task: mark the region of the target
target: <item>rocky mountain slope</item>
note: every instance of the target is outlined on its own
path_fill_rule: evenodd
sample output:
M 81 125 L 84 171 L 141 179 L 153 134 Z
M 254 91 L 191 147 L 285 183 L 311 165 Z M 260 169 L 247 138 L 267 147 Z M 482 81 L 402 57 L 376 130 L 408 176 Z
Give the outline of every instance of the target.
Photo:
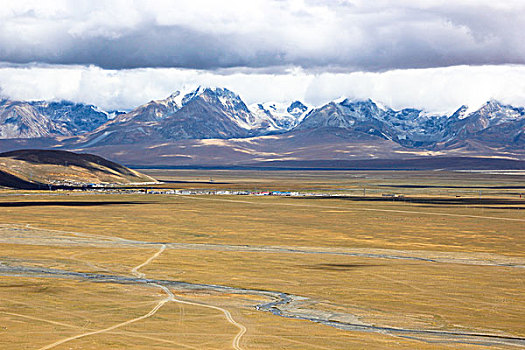
M 86 147 L 97 145 L 126 144 L 148 141 L 149 142 L 162 142 L 189 139 L 229 138 L 246 137 L 262 134 L 264 129 L 270 127 L 269 123 L 254 116 L 238 95 L 226 89 L 199 88 L 187 94 L 182 94 L 177 91 L 166 99 L 153 101 L 139 107 L 110 121 L 91 134 L 86 135 L 79 141 Z
M 521 149 L 525 146 L 523 142 L 525 121 L 525 109 L 501 104 L 496 101 L 489 101 L 479 109 L 471 113 L 466 113 L 467 107 L 463 106 L 450 116 L 428 114 L 421 110 L 415 109 L 404 109 L 396 111 L 387 107 L 379 106 L 371 100 L 361 101 L 353 101 L 346 99 L 340 102 L 333 102 L 311 111 L 295 129 L 300 130 L 308 129 L 333 128 L 343 129 L 355 134 L 362 133 L 376 136 L 393 141 L 403 146 L 411 148 L 446 149 L 450 146 L 462 142 L 475 141 L 501 147 L 516 147 Z
M 438 142 L 450 145 L 459 142 L 477 141 L 497 146 L 499 145 L 521 147 L 525 146 L 525 110 L 523 107 L 517 108 L 512 106 L 500 104 L 496 101 L 489 101 L 479 109 L 465 116 L 463 116 L 457 113 L 448 120 L 445 129 L 446 131 L 443 139 Z
M 2 100 L 0 102 L 0 138 L 4 139 L 17 138 L 35 138 L 55 136 L 71 136 L 89 132 L 94 130 L 108 121 L 109 117 L 109 113 L 98 110 L 95 106 L 64 101 L 60 102 L 47 102 L 43 101 L 29 102 Z

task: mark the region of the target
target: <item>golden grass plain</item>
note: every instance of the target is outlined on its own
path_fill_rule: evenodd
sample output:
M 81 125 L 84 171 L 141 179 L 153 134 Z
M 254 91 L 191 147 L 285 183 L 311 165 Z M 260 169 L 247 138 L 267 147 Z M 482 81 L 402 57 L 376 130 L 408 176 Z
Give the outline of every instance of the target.
M 396 172 L 305 172 L 300 174 L 289 172 L 185 171 L 153 170 L 147 174 L 174 181 L 162 186 L 173 188 L 219 188 L 336 191 L 358 196 L 366 185 L 369 198 L 305 198 L 237 196 L 179 196 L 173 195 L 56 193 L 25 196 L 5 191 L 0 198 L 0 261 L 4 266 L 48 269 L 132 277 L 132 270 L 157 253 L 162 243 L 168 248 L 140 270 L 147 278 L 287 293 L 307 298 L 297 310 L 311 314 L 330 314 L 333 320 L 354 321 L 377 327 L 486 334 L 512 338 L 525 338 L 525 249 L 525 200 L 519 205 L 523 177 L 481 174 Z M 167 302 L 153 316 L 104 333 L 88 336 L 57 345 L 55 349 L 228 349 L 239 330 L 213 305 L 228 311 L 234 320 L 247 328 L 239 343 L 242 349 L 447 349 L 520 348 L 524 344 L 450 337 L 370 331 L 344 330 L 311 321 L 282 317 L 255 308 L 269 299 L 258 295 L 220 292 L 204 288 L 193 290 L 170 287 L 176 298 L 200 305 Z M 166 295 L 161 289 L 145 284 L 101 283 L 82 279 L 4 273 L 0 278 L 0 343 L 2 349 L 39 349 L 62 339 L 109 327 L 146 314 Z M 383 200 L 381 193 L 403 193 L 407 201 Z M 443 203 L 410 202 L 409 198 L 452 199 Z M 456 203 L 456 198 L 478 198 L 481 187 L 481 202 Z M 119 239 L 150 243 L 121 245 Z

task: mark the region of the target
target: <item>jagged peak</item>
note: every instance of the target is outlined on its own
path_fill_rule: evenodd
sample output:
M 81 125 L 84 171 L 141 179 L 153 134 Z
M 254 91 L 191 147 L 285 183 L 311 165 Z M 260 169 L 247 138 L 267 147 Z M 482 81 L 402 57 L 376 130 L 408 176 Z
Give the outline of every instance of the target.
M 177 90 L 164 99 L 154 100 L 152 100 L 145 104 L 137 107 L 132 111 L 138 110 L 142 110 L 140 109 L 151 107 L 149 106 L 162 105 L 168 106 L 173 104 L 178 108 L 180 108 L 181 104 L 180 105 L 181 95 L 180 91 Z
M 218 97 L 224 97 L 234 99 L 241 100 L 239 96 L 235 93 L 227 88 L 219 87 L 212 87 L 199 85 L 197 88 L 185 94 L 181 102 L 182 106 L 186 105 L 187 103 L 200 96 Z
M 180 108 L 182 101 L 183 95 L 180 90 L 176 90 L 165 99 L 162 100 L 158 100 L 150 101 L 154 103 L 167 104 L 174 104 L 179 108 Z
M 289 113 L 294 110 L 297 109 L 299 109 L 303 111 L 303 112 L 307 110 L 308 108 L 305 104 L 300 101 L 296 100 L 297 101 L 293 101 L 288 107 L 287 110 Z
M 345 106 L 348 106 L 363 105 L 375 107 L 383 111 L 387 111 L 391 109 L 390 107 L 379 101 L 375 100 L 371 98 L 355 98 L 341 97 L 332 101 L 333 103 L 338 104 Z
M 450 117 L 450 118 L 459 119 L 463 119 L 467 117 L 470 111 L 468 106 L 466 105 L 461 105 Z
M 345 107 L 355 108 L 359 109 L 364 108 L 372 110 L 377 110 L 386 111 L 386 109 L 382 108 L 379 107 L 373 100 L 369 98 L 370 99 L 346 99 L 342 102 L 338 104 Z
M 502 106 L 504 105 L 497 100 L 493 98 L 492 98 L 486 102 L 485 105 L 488 106 Z
M 476 108 L 469 108 L 466 112 L 469 116 L 475 114 L 482 114 L 490 116 L 494 113 L 497 113 L 504 110 L 517 110 L 521 109 L 513 106 L 505 104 L 495 99 L 491 99 L 486 102 L 480 106 Z
M 204 94 L 208 94 L 219 97 L 226 97 L 240 100 L 240 96 L 234 92 L 226 88 L 222 87 L 216 87 L 212 88 L 210 87 L 206 87 L 203 92 Z
M 500 111 L 500 110 L 505 109 L 519 110 L 521 108 L 519 107 L 515 107 L 511 105 L 503 103 L 495 99 L 490 99 L 482 105 L 476 110 L 471 112 L 477 112 L 488 113 Z
M 490 99 L 490 100 L 483 104 L 478 110 L 480 112 L 489 112 L 501 109 L 501 108 L 505 106 L 498 101 L 494 99 Z

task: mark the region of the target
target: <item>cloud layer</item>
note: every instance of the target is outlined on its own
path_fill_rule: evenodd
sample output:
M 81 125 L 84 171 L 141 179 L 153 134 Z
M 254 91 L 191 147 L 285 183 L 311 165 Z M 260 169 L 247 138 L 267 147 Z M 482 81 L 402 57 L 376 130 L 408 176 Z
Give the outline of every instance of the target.
M 164 98 L 177 89 L 191 89 L 199 85 L 227 87 L 239 93 L 247 102 L 284 101 L 299 99 L 316 106 L 342 96 L 354 98 L 371 98 L 396 108 L 416 107 L 435 112 L 450 112 L 465 103 L 474 108 L 491 98 L 517 105 L 525 105 L 525 41 L 521 39 L 525 26 L 525 1 L 521 0 L 257 0 L 42 0 L 3 0 L 0 9 L 0 93 L 12 99 L 69 100 L 94 104 L 106 109 L 131 109 L 149 100 Z
M 219 73 L 208 71 L 185 69 L 152 68 L 121 70 L 107 70 L 92 66 L 0 66 L 0 92 L 6 97 L 19 100 L 69 100 L 93 104 L 105 109 L 132 109 L 152 99 L 161 99 L 180 89 L 195 89 L 198 85 L 226 87 L 238 93 L 248 104 L 267 101 L 288 102 L 297 99 L 313 105 L 319 105 L 340 97 L 360 99 L 371 98 L 394 108 L 415 107 L 438 113 L 450 113 L 463 104 L 476 108 L 490 99 L 496 99 L 502 102 L 525 107 L 525 65 L 517 66 L 459 66 L 440 68 L 394 70 L 386 72 L 314 73 L 298 68 L 292 69 L 276 74 L 260 71 Z
M 36 1 L 6 0 L 0 8 L 0 61 L 22 64 L 31 63 L 94 65 L 108 69 L 124 69 L 142 67 L 172 67 L 209 70 L 246 67 L 281 70 L 283 66 L 298 67 L 314 71 L 378 71 L 409 68 L 426 68 L 459 65 L 525 64 L 525 42 L 521 38 L 525 23 L 525 2 L 520 0 L 460 0 L 454 1 L 386 0 L 234 0 L 228 1 L 178 0 L 138 0 L 134 1 L 112 0 L 62 0 Z

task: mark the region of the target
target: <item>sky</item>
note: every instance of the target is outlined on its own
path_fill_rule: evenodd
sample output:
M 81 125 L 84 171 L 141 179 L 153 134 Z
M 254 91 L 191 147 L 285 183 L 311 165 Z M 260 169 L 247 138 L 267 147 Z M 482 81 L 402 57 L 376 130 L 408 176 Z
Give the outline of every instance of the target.
M 165 98 L 176 90 L 194 89 L 197 85 L 226 87 L 240 94 L 247 103 L 300 100 L 312 105 L 319 105 L 340 97 L 359 99 L 370 98 L 395 108 L 416 107 L 433 112 L 448 113 L 465 104 L 475 108 L 490 99 L 521 106 L 525 104 L 525 41 L 521 39 L 525 28 L 525 1 L 521 0 L 374 0 L 252 0 L 248 1 L 160 0 L 77 0 L 17 1 L 3 0 L 0 9 L 0 95 L 6 98 L 25 100 L 68 100 L 94 104 L 105 109 L 131 109 L 152 99 Z

